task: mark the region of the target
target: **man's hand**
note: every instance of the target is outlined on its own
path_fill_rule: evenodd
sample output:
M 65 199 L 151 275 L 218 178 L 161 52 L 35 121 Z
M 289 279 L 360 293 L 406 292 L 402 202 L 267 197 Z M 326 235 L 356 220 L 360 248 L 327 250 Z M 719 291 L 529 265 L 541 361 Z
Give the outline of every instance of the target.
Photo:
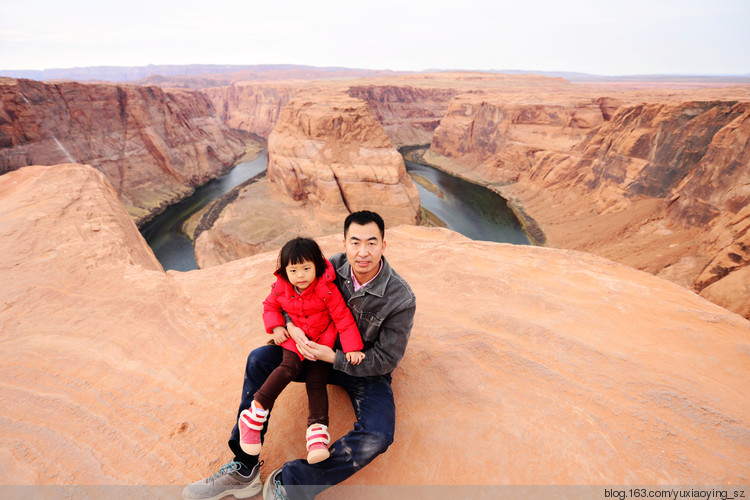
M 308 360 L 315 361 L 324 361 L 332 364 L 335 359 L 335 351 L 327 346 L 313 342 L 308 338 L 303 330 L 290 322 L 287 325 L 287 329 L 291 338 L 296 342 L 299 353 Z
M 302 345 L 298 344 L 298 351 L 307 359 L 313 361 L 324 361 L 333 364 L 335 359 L 335 351 L 330 347 L 307 340 L 307 342 Z

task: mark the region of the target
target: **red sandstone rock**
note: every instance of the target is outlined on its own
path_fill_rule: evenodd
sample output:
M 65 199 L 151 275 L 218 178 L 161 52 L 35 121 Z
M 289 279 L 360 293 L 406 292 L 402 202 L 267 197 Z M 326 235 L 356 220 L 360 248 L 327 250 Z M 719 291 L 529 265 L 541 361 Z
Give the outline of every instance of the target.
M 349 95 L 356 98 L 363 99 L 369 106 L 376 120 L 383 125 L 385 132 L 391 139 L 395 147 L 430 144 L 434 131 L 447 111 L 450 100 L 458 92 L 454 88 L 421 88 L 403 84 L 399 85 L 392 84 L 380 85 L 372 85 L 352 85 L 349 89 Z
M 419 212 L 419 199 L 416 187 L 406 172 L 403 160 L 378 122 L 374 120 L 366 103 L 343 95 L 308 91 L 309 93 L 294 98 L 284 109 L 268 141 L 268 177 L 241 189 L 233 201 L 217 210 L 211 227 L 194 234 L 196 260 L 201 269 L 265 251 L 276 250 L 293 237 L 301 235 L 316 237 L 340 231 L 343 219 L 352 211 L 367 209 L 381 213 L 390 225 L 415 223 Z
M 745 268 L 749 262 L 744 253 L 747 225 L 734 222 L 740 210 L 750 202 L 748 140 L 750 136 L 747 89 L 739 89 L 673 92 L 616 92 L 616 99 L 592 96 L 586 101 L 569 89 L 558 93 L 478 95 L 463 94 L 455 98 L 448 113 L 436 131 L 427 160 L 457 174 L 484 184 L 516 182 L 512 185 L 495 186 L 504 196 L 516 199 L 543 228 L 549 245 L 585 250 L 657 274 L 699 292 L 707 286 Z M 750 292 L 742 279 L 734 278 L 714 287 L 710 297 L 746 316 Z
M 209 97 L 223 122 L 230 127 L 250 132 L 267 139 L 274 127 L 285 104 L 301 89 L 307 87 L 303 82 L 293 83 L 282 82 L 270 83 L 242 82 L 226 87 L 207 88 L 203 92 Z
M 351 485 L 568 484 L 745 484 L 750 461 L 750 398 L 746 389 L 750 368 L 750 322 L 666 280 L 582 252 L 471 241 L 447 230 L 403 226 L 387 230 L 387 258 L 413 287 L 419 304 L 409 347 L 393 377 L 397 411 L 397 434 L 389 450 L 346 482 Z M 0 177 L 0 304 L 0 484 L 184 484 L 207 476 L 232 457 L 224 443 L 235 420 L 246 352 L 268 340 L 261 323 L 261 303 L 271 285 L 276 251 L 189 273 L 163 273 L 103 175 L 86 166 L 63 165 L 56 167 L 27 167 Z M 263 453 L 263 476 L 286 460 L 304 457 L 305 388 L 297 383 L 285 391 L 274 412 Z M 331 387 L 331 432 L 336 439 L 353 426 L 351 403 L 339 388 Z M 342 248 L 340 233 L 319 240 L 327 255 Z M 332 489 L 325 498 L 345 497 L 348 490 Z M 457 408 L 458 416 L 446 418 L 446 408 Z
M 366 103 L 360 100 L 334 94 L 311 93 L 294 99 L 286 105 L 268 141 L 268 179 L 282 192 L 297 201 L 303 201 L 314 217 L 317 212 L 344 214 L 364 209 L 376 210 L 393 225 L 416 223 L 419 213 L 419 197 L 416 186 L 406 172 L 403 160 L 379 123 L 374 120 Z
M 50 84 L 26 80 L 0 79 L 0 174 L 31 164 L 56 164 L 64 162 L 77 162 L 90 164 L 104 173 L 112 183 L 131 216 L 140 223 L 192 192 L 195 187 L 217 176 L 244 153 L 246 140 L 230 130 L 219 121 L 209 100 L 202 94 L 189 91 L 165 91 L 158 87 L 141 87 L 128 85 L 64 83 Z

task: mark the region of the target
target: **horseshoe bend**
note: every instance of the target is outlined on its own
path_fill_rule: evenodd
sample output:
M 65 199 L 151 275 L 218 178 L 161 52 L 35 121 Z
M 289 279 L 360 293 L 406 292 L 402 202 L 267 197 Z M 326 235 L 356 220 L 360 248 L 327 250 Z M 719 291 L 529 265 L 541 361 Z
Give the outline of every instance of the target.
M 750 403 L 746 389 L 750 359 L 750 88 L 746 85 L 585 85 L 554 78 L 470 73 L 439 73 L 353 79 L 256 82 L 189 90 L 155 86 L 0 79 L 0 243 L 3 253 L 0 322 L 1 467 L 19 484 L 151 484 L 165 477 L 174 485 L 192 481 L 223 460 L 224 430 L 231 427 L 247 351 L 265 342 L 260 310 L 281 240 L 303 230 L 318 239 L 326 255 L 340 251 L 340 222 L 348 211 L 372 207 L 387 215 L 388 259 L 413 287 L 419 304 L 408 352 L 393 376 L 400 433 L 384 461 L 376 461 L 352 478 L 351 484 L 603 484 L 743 484 L 750 469 Z M 497 191 L 543 234 L 543 246 L 518 246 L 469 240 L 449 230 L 419 226 L 419 199 L 396 148 L 425 144 L 421 160 Z M 194 236 L 200 270 L 165 273 L 140 234 L 137 226 L 260 146 L 269 149 L 269 175 L 239 189 Z M 284 393 L 268 437 L 304 434 L 303 386 Z M 430 448 L 456 429 L 438 410 L 456 403 L 472 408 L 458 424 L 466 467 Z M 331 435 L 343 435 L 354 418 L 344 392 L 331 388 Z M 263 460 L 272 466 L 303 455 L 304 443 L 297 448 L 269 445 Z M 406 468 L 417 456 L 429 457 L 431 467 Z M 467 478 L 469 464 L 484 463 L 482 476 Z

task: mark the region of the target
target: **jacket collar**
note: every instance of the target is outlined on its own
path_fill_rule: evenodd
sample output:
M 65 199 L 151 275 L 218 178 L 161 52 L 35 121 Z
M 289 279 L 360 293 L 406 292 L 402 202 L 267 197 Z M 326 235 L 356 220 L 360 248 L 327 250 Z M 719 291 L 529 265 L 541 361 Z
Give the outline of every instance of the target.
M 377 276 L 366 286 L 358 291 L 355 295 L 360 295 L 367 293 L 380 297 L 384 296 L 387 284 L 392 273 L 392 269 L 384 256 L 381 256 L 382 268 Z M 352 279 L 351 265 L 345 258 L 343 263 L 337 270 L 337 274 L 346 281 Z

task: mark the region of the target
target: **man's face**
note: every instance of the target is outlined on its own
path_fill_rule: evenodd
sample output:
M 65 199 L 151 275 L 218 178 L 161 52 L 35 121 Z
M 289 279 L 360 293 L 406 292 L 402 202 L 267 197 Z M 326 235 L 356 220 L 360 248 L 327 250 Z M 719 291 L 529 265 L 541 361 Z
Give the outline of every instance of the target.
M 372 222 L 365 225 L 361 225 L 354 223 L 350 225 L 344 238 L 344 242 L 347 259 L 352 267 L 355 276 L 360 284 L 364 284 L 378 274 L 381 258 L 386 246 L 386 242 L 382 239 L 379 228 L 376 223 Z

